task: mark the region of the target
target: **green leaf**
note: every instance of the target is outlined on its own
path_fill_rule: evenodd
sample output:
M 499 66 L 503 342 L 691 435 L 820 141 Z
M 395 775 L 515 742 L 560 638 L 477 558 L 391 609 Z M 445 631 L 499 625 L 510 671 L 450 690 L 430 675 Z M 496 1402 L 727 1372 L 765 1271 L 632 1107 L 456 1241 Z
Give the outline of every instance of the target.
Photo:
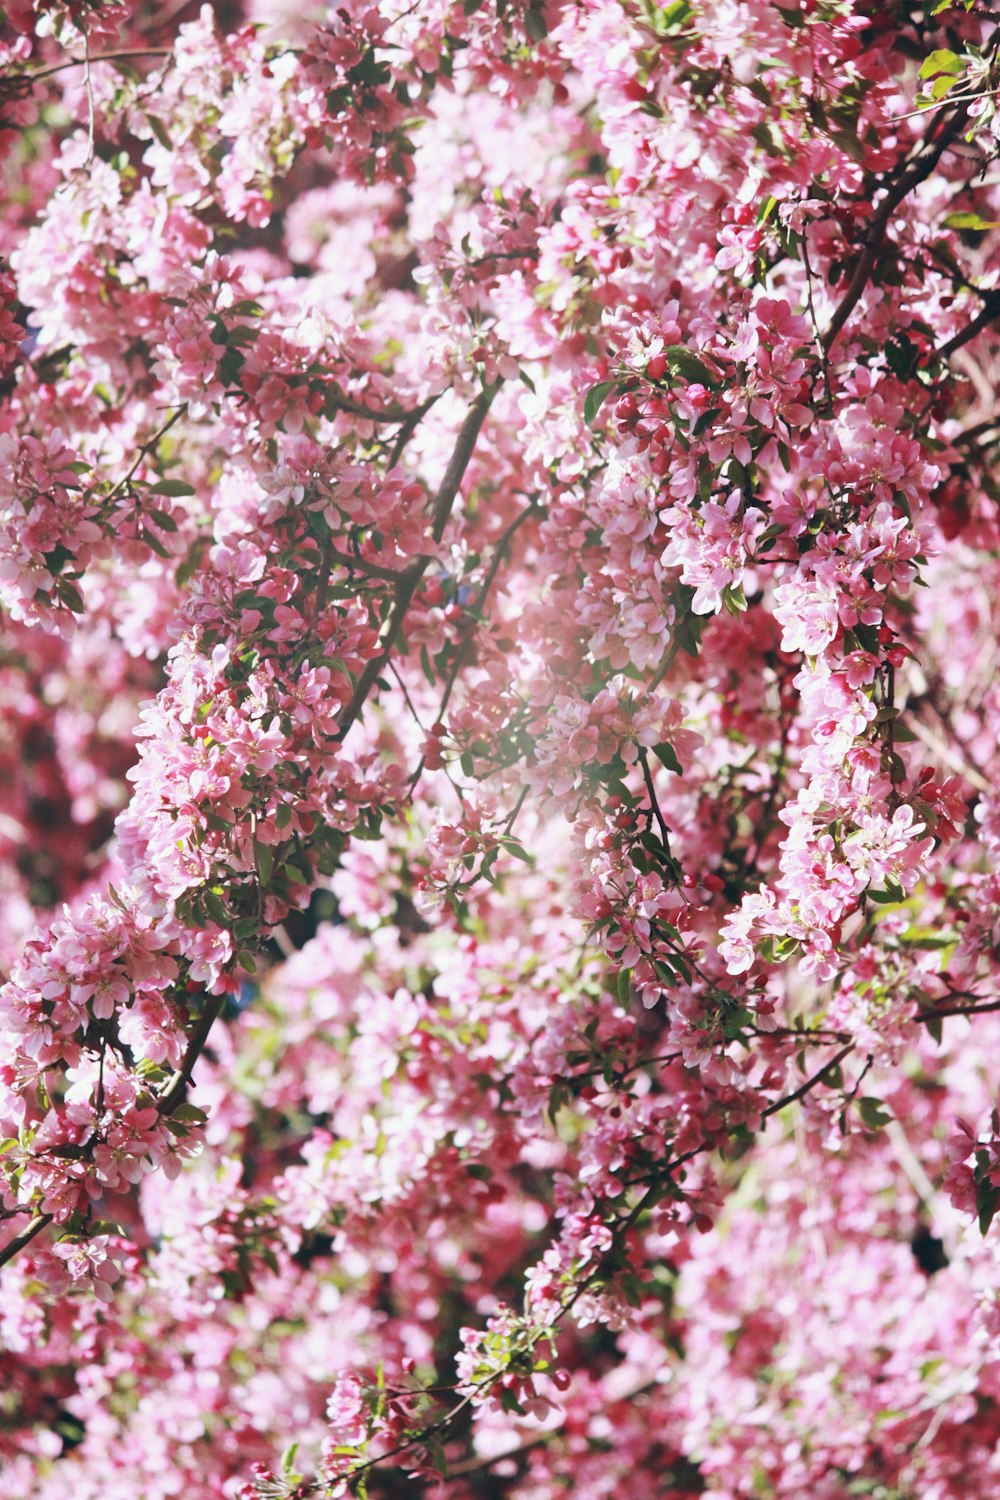
M 609 395 L 615 388 L 615 381 L 604 381 L 598 383 L 588 391 L 584 404 L 584 420 L 588 426 L 592 426 L 601 407 Z
M 151 115 L 147 115 L 146 119 L 155 138 L 164 149 L 170 152 L 174 150 L 173 143 L 167 130 L 162 121 Z
M 176 533 L 178 529 L 177 524 L 169 514 L 161 510 L 150 508 L 147 514 L 161 529 L 169 533 Z
M 722 601 L 727 611 L 734 617 L 747 610 L 748 606 L 741 583 L 734 586 L 726 586 L 722 592 Z
M 272 849 L 266 845 L 254 840 L 254 851 L 261 887 L 269 884 L 274 864 L 274 855 Z
M 978 1224 L 981 1234 L 985 1236 L 1000 1206 L 1000 1189 L 993 1186 L 987 1177 L 977 1185 L 977 1195 Z
M 208 890 L 203 893 L 203 905 L 208 915 L 221 927 L 227 927 L 229 922 L 229 915 L 221 898 L 214 890 Z
M 948 213 L 942 221 L 943 226 L 954 229 L 963 229 L 977 231 L 985 231 L 1000 227 L 1000 221 L 983 219 L 978 213 L 970 211 Z
M 205 1111 L 189 1103 L 181 1103 L 170 1112 L 173 1119 L 178 1122 L 190 1124 L 203 1125 L 207 1122 L 207 1115 Z
M 939 101 L 946 96 L 959 81 L 956 76 L 944 74 L 936 78 L 930 86 L 930 94 L 935 101 Z
M 627 968 L 619 970 L 616 983 L 617 997 L 622 1005 L 627 1005 L 631 994 L 632 970 Z
M 526 33 L 531 40 L 538 42 L 543 41 L 549 32 L 543 14 L 538 10 L 530 9 L 525 12 L 524 19 L 524 25 Z
M 226 385 L 236 384 L 240 372 L 245 361 L 243 356 L 236 348 L 227 348 L 218 366 L 218 373 L 220 381 Z
M 175 571 L 175 583 L 180 588 L 186 584 L 199 568 L 209 547 L 209 539 L 204 537 L 196 540 L 191 547 L 187 555 L 178 565 Z
M 894 1117 L 886 1108 L 883 1101 L 873 1096 L 864 1096 L 857 1101 L 859 1113 L 866 1128 L 874 1131 L 882 1128 L 892 1121 Z
M 701 436 L 704 431 L 714 422 L 721 412 L 721 408 L 716 408 L 712 407 L 702 411 L 697 417 L 691 430 L 692 436 L 696 437 Z
M 887 890 L 877 890 L 869 887 L 866 893 L 867 898 L 873 902 L 882 905 L 897 904 L 905 899 L 905 892 L 899 887 L 887 881 Z
M 935 49 L 923 62 L 919 70 L 918 76 L 922 79 L 932 78 L 940 74 L 961 74 L 965 69 L 962 61 L 951 49 Z
M 67 579 L 59 579 L 56 588 L 56 593 L 65 606 L 75 613 L 82 614 L 86 608 L 80 591 L 76 585 Z
M 680 376 L 690 383 L 702 384 L 711 389 L 717 386 L 717 378 L 705 363 L 695 354 L 685 346 L 670 346 L 664 351 L 672 373 Z
M 227 342 L 229 346 L 248 346 L 256 342 L 260 335 L 260 329 L 246 325 L 237 325 L 229 330 Z
M 667 769 L 675 774 L 682 774 L 682 767 L 672 746 L 665 742 L 652 748 L 654 753 L 664 766 Z
M 142 528 L 139 533 L 139 539 L 147 545 L 157 555 L 164 559 L 169 560 L 171 556 L 170 552 L 156 536 L 146 528 Z
M 150 493 L 170 497 L 183 497 L 195 495 L 195 488 L 184 481 L 176 479 L 165 479 L 150 487 Z

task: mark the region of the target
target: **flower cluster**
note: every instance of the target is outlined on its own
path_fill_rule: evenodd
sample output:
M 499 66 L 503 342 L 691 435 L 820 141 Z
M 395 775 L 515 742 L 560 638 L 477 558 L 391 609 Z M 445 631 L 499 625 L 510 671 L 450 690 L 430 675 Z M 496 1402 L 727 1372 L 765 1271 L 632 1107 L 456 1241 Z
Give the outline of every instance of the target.
M 995 401 L 1000 252 L 994 158 L 998 40 L 982 7 L 641 0 L 243 0 L 223 7 L 19 0 L 0 19 L 0 701 L 0 1345 L 8 1378 L 0 1440 L 6 1488 L 27 1500 L 304 1499 L 427 1488 L 446 1500 L 718 1494 L 741 1500 L 993 1494 L 1000 1438 L 999 1153 L 994 1013 L 1000 954 L 1000 524 Z

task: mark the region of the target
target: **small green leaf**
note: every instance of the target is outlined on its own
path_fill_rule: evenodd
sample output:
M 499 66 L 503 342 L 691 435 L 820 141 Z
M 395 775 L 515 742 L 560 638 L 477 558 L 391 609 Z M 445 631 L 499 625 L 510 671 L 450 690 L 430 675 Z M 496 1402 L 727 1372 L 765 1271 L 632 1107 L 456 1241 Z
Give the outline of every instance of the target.
M 863 1123 L 867 1129 L 875 1131 L 882 1128 L 892 1121 L 894 1117 L 886 1108 L 883 1101 L 873 1096 L 865 1096 L 858 1100 L 858 1109 Z
M 631 994 L 632 969 L 626 968 L 618 971 L 616 985 L 617 997 L 622 1005 L 627 1005 Z
M 748 607 L 742 584 L 738 584 L 734 586 L 726 586 L 722 592 L 722 601 L 727 611 L 735 617 L 746 611 Z
M 987 1177 L 977 1185 L 977 1195 L 978 1224 L 981 1234 L 985 1236 L 1000 1206 L 1000 1189 L 993 1186 Z
M 170 152 L 174 150 L 173 143 L 167 130 L 162 121 L 151 115 L 147 115 L 146 119 L 155 138 L 164 149 Z
M 209 539 L 203 537 L 197 539 L 191 547 L 187 555 L 178 565 L 175 571 L 175 582 L 178 588 L 183 587 L 198 570 L 209 547 Z
M 145 543 L 154 553 L 164 559 L 169 560 L 171 556 L 170 552 L 158 538 L 146 528 L 142 528 L 139 532 L 139 539 Z
M 887 888 L 883 890 L 877 890 L 869 887 L 866 893 L 868 899 L 877 904 L 884 905 L 897 904 L 905 899 L 905 893 L 901 888 L 887 881 Z
M 170 497 L 183 497 L 195 495 L 195 489 L 191 485 L 184 481 L 176 479 L 165 479 L 150 487 L 150 493 Z
M 269 884 L 274 864 L 274 855 L 272 849 L 266 845 L 254 840 L 254 851 L 261 887 Z
M 706 364 L 695 354 L 685 346 L 668 346 L 664 351 L 672 373 L 679 375 L 690 383 L 702 384 L 710 389 L 717 385 L 716 377 Z
M 549 32 L 543 15 L 540 10 L 530 9 L 525 12 L 524 19 L 524 25 L 526 33 L 531 40 L 538 42 L 543 41 Z
M 943 225 L 948 228 L 978 231 L 985 231 L 1000 227 L 1000 221 L 983 219 L 979 214 L 971 211 L 949 213 L 942 221 Z
M 180 1123 L 203 1125 L 207 1122 L 207 1115 L 205 1111 L 189 1103 L 181 1103 L 170 1112 L 173 1119 Z
M 604 381 L 598 383 L 588 391 L 584 404 L 584 420 L 588 426 L 592 426 L 601 407 L 615 387 L 614 381 Z
M 936 78 L 930 86 L 930 94 L 935 101 L 939 101 L 946 96 L 959 81 L 957 77 L 953 75 L 943 74 Z
M 920 67 L 918 75 L 921 79 L 931 78 L 941 74 L 960 74 L 965 70 L 961 59 L 951 49 L 936 49 L 929 54 Z
M 208 915 L 221 927 L 228 927 L 229 915 L 221 898 L 214 890 L 208 890 L 203 893 L 203 905 Z
M 682 767 L 672 746 L 665 742 L 652 748 L 654 753 L 664 766 L 667 769 L 675 774 L 682 774 Z
M 67 579 L 59 579 L 56 588 L 56 593 L 63 603 L 74 613 L 82 614 L 85 609 L 83 598 L 77 586 Z
M 169 514 L 161 510 L 151 508 L 146 514 L 163 530 L 169 533 L 177 533 L 177 524 Z

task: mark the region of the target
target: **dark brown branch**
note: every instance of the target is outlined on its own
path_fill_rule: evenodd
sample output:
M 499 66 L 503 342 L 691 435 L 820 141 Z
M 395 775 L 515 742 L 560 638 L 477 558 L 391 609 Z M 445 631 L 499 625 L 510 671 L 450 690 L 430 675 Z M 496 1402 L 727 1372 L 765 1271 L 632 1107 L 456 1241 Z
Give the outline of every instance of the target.
M 409 409 L 393 405 L 379 409 L 370 408 L 344 394 L 339 387 L 334 387 L 333 402 L 337 409 L 360 417 L 377 424 L 387 424 L 399 422 L 417 424 L 439 397 L 434 396 L 416 408 Z
M 7 1244 L 0 1252 L 0 1268 L 11 1260 L 23 1249 L 45 1228 L 53 1221 L 53 1214 L 43 1214 L 36 1217 Z
M 988 296 L 982 309 L 969 325 L 951 338 L 933 352 L 933 357 L 944 361 L 954 353 L 972 340 L 1000 317 L 1000 290 L 995 290 Z
M 828 352 L 863 294 L 874 268 L 885 233 L 893 214 L 909 194 L 931 174 L 941 157 L 957 136 L 967 119 L 967 108 L 963 106 L 939 130 L 940 120 L 936 117 L 925 135 L 920 151 L 909 167 L 889 190 L 872 219 L 864 244 L 849 285 L 821 340 L 823 351 Z
M 837 1054 L 795 1091 L 770 1105 L 761 1112 L 761 1118 L 765 1119 L 776 1113 L 791 1103 L 798 1101 L 811 1091 L 823 1078 L 825 1074 L 838 1065 L 854 1049 L 855 1043 L 852 1041 L 844 1046 Z
M 330 562 L 376 579 L 395 583 L 400 581 L 404 575 L 402 571 L 385 568 L 359 556 L 355 557 L 328 546 L 324 552 Z
M 641 765 L 645 785 L 651 804 L 651 812 L 655 819 L 659 829 L 661 842 L 668 857 L 672 859 L 669 830 L 659 804 L 648 760 L 648 756 L 644 747 L 639 747 L 638 758 Z
M 914 1018 L 923 1024 L 942 1018 L 957 1016 L 973 1016 L 1000 1010 L 1000 1000 L 977 1006 L 968 1007 L 954 1006 L 943 1006 L 919 1011 Z
M 166 1085 L 157 1105 L 158 1112 L 162 1115 L 168 1115 L 181 1103 L 194 1067 L 206 1044 L 212 1027 L 220 1015 L 226 1000 L 225 994 L 208 997 L 204 1010 L 190 1033 L 187 1047 L 181 1065 L 171 1077 Z

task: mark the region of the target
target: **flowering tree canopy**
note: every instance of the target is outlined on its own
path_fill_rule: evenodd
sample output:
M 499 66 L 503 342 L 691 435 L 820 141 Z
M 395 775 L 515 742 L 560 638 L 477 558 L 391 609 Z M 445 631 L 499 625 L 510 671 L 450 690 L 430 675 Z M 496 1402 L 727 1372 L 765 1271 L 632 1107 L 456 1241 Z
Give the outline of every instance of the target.
M 975 0 L 334 0 L 330 1 L 10 0 L 0 23 L 0 688 L 0 1218 L 3 1493 L 21 1500 L 133 1500 L 432 1495 L 438 1500 L 677 1500 L 703 1492 L 736 1500 L 956 1500 L 1000 1493 L 1000 1134 L 994 1057 L 1000 1042 L 1000 483 L 1000 240 L 1000 15 Z

